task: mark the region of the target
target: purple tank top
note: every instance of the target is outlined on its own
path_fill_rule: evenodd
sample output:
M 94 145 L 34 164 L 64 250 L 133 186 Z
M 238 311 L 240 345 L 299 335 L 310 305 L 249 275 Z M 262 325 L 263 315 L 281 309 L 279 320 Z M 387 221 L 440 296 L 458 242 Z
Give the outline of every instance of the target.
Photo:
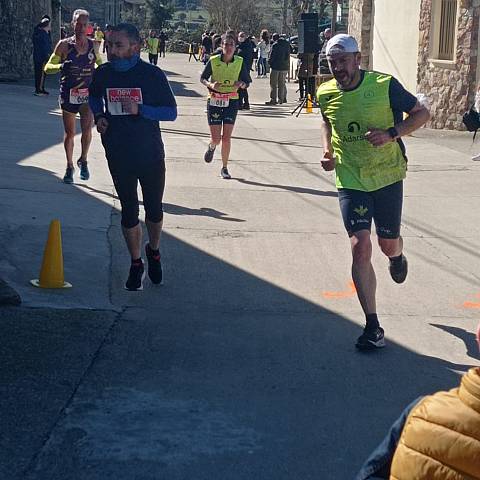
M 79 54 L 76 49 L 73 36 L 68 42 L 68 51 L 64 65 L 62 69 L 60 80 L 60 103 L 70 103 L 72 91 L 70 90 L 87 89 L 91 82 L 95 66 L 96 57 L 94 48 L 94 44 L 92 40 L 88 39 L 88 48 L 86 54 Z

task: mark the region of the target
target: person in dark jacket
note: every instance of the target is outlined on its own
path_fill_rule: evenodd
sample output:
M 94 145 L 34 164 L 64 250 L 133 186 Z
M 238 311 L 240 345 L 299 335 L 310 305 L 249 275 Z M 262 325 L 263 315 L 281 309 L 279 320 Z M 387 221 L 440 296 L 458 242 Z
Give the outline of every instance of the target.
M 238 56 L 242 57 L 248 71 L 250 71 L 252 67 L 255 45 L 253 41 L 243 32 L 239 32 L 238 36 L 237 53 Z M 239 89 L 239 110 L 249 110 L 250 108 L 249 102 L 248 89 Z
M 32 39 L 33 47 L 33 57 L 35 77 L 35 95 L 38 96 L 48 95 L 48 92 L 46 91 L 44 86 L 45 82 L 45 76 L 43 70 L 52 52 L 52 44 L 50 34 L 50 19 L 48 16 L 44 16 L 34 30 Z
M 275 105 L 285 103 L 287 102 L 286 78 L 290 65 L 290 45 L 284 38 L 280 38 L 279 33 L 274 33 L 272 37 L 273 42 L 269 57 L 269 64 L 271 69 L 270 78 L 270 101 L 266 102 L 266 105 Z

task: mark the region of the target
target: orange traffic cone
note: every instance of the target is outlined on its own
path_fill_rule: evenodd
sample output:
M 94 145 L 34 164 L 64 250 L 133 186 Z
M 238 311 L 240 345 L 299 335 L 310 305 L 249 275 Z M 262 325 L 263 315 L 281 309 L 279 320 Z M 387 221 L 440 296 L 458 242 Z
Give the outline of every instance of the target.
M 31 280 L 31 284 L 40 288 L 49 288 L 53 289 L 60 288 L 69 288 L 73 286 L 64 280 L 62 245 L 60 224 L 59 220 L 52 220 L 49 229 L 48 239 L 45 247 L 40 275 L 39 279 Z

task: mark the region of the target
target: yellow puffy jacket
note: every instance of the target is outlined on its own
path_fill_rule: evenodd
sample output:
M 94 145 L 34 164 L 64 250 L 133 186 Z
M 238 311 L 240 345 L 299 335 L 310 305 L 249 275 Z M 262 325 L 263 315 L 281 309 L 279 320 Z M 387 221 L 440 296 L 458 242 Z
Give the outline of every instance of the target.
M 425 397 L 411 412 L 407 419 L 392 462 L 390 480 L 480 480 L 480 368 L 473 368 L 464 375 L 459 388 Z

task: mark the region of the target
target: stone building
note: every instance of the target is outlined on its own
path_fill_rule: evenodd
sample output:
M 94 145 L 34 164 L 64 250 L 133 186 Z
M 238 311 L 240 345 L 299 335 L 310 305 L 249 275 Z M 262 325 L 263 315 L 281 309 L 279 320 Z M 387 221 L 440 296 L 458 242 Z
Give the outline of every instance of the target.
M 52 38 L 53 42 L 57 41 L 59 28 L 58 23 L 58 11 L 52 9 L 52 3 L 55 8 L 56 2 L 49 0 L 24 0 L 20 1 L 0 1 L 0 17 L 2 20 L 2 27 L 0 30 L 0 42 L 2 46 L 0 50 L 0 81 L 15 80 L 32 75 L 33 71 L 32 48 L 32 35 L 34 26 L 39 23 L 42 16 L 46 14 L 50 15 L 52 19 Z
M 432 116 L 428 126 L 433 128 L 462 129 L 462 115 L 473 103 L 477 84 L 480 76 L 479 47 L 479 28 L 480 0 L 411 0 L 400 2 L 396 0 L 350 0 L 349 32 L 359 40 L 363 67 L 394 74 L 411 92 L 425 94 L 430 102 Z

